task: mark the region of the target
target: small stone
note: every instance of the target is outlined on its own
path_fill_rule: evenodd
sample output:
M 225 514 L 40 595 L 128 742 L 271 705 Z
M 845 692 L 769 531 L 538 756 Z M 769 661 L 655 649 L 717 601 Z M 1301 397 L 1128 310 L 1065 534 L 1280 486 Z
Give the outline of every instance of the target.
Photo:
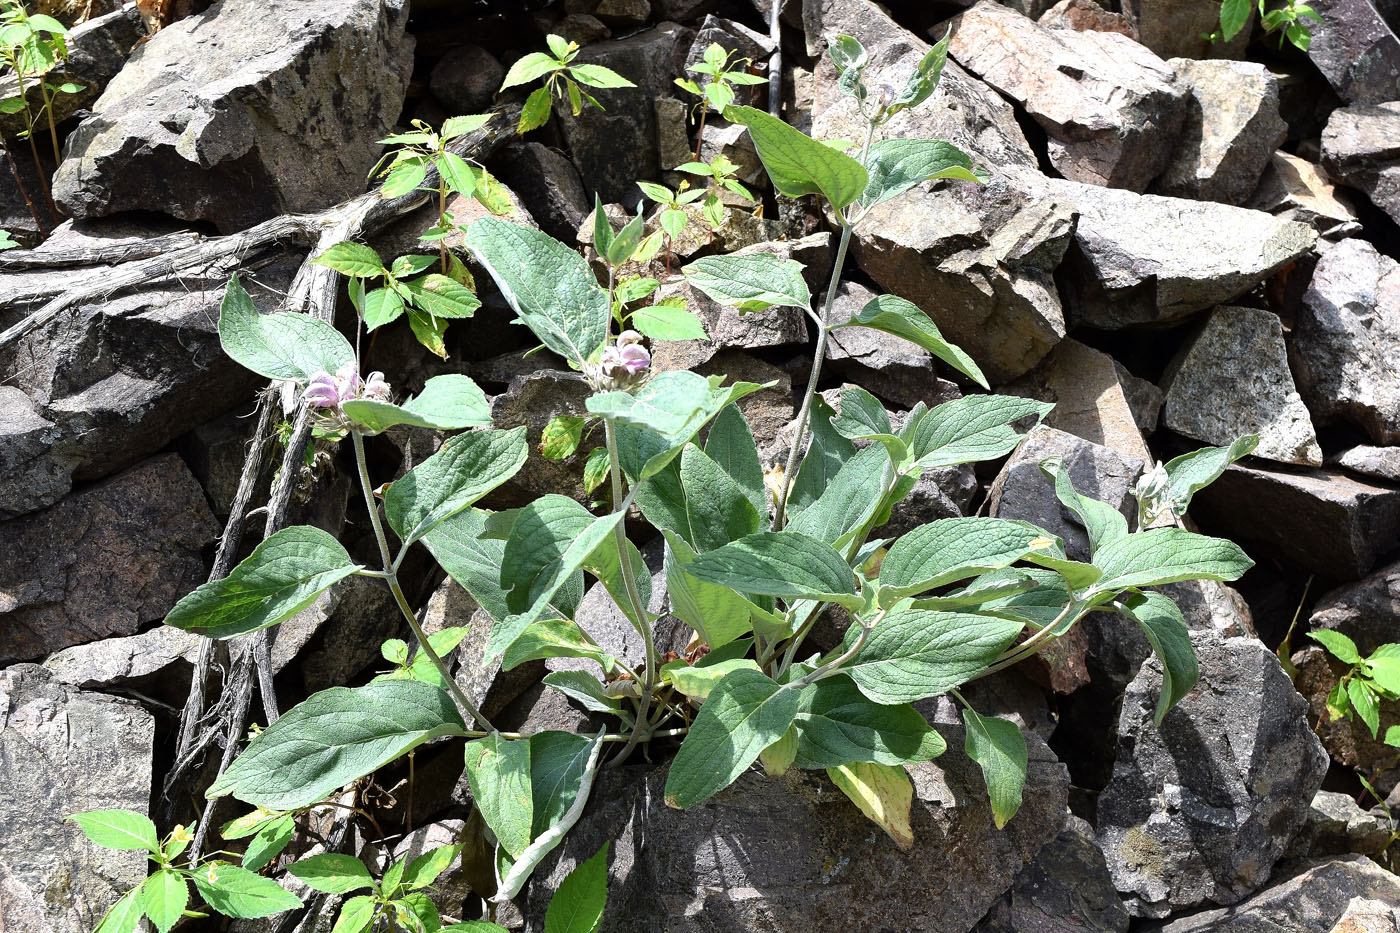
M 1258 187 L 1259 179 L 1273 152 L 1287 137 L 1287 126 L 1279 115 L 1279 82 L 1264 66 L 1257 63 L 1225 60 L 1199 61 L 1178 58 L 1168 62 L 1190 89 L 1186 116 L 1175 155 L 1153 189 L 1164 195 L 1242 205 Z
M 73 495 L 47 510 L 0 524 L 0 663 L 36 659 L 56 650 L 113 635 L 130 635 L 163 618 L 177 600 L 206 580 L 202 549 L 219 531 L 197 482 L 175 454 L 164 454 Z
M 1342 453 L 1335 461 L 1335 465 L 1360 475 L 1377 478 L 1394 483 L 1400 484 L 1400 447 L 1388 447 L 1358 446 Z
M 1257 189 L 1245 205 L 1253 209 L 1266 211 L 1282 219 L 1306 223 L 1328 240 L 1337 240 L 1360 233 L 1361 229 L 1354 208 L 1338 195 L 1335 186 L 1318 165 L 1282 151 L 1274 153 Z
M 1400 11 L 1386 0 L 1318 0 L 1310 5 L 1321 18 L 1322 22 L 1304 21 L 1312 35 L 1307 54 L 1342 99 L 1350 103 L 1376 103 L 1400 99 L 1400 40 L 1395 31 L 1400 24 Z
M 1015 382 L 1001 388 L 1002 392 L 1034 398 L 1055 404 L 1044 424 L 1107 447 L 1125 456 L 1144 461 L 1151 459 L 1134 411 L 1134 403 L 1141 390 L 1128 384 L 1129 375 L 1109 356 L 1069 338 L 1057 345 L 1033 371 Z M 1159 392 L 1155 406 L 1160 408 L 1161 398 Z
M 1233 301 L 1312 249 L 1317 234 L 1304 224 L 1283 221 L 1263 212 L 1208 202 L 1163 197 L 1051 179 L 1052 189 L 1079 211 L 1073 243 L 1058 274 L 1070 322 L 1074 325 L 1114 330 L 1136 325 L 1165 323 Z
M 632 28 L 645 24 L 651 15 L 651 5 L 649 0 L 602 0 L 592 9 L 592 14 L 605 24 L 613 28 Z
M 1367 483 L 1335 470 L 1288 471 L 1262 466 L 1233 464 L 1215 483 L 1198 493 L 1192 504 L 1193 513 L 1218 535 L 1257 546 L 1256 560 L 1264 555 L 1281 557 L 1333 581 L 1357 580 L 1371 570 L 1379 556 L 1400 547 L 1400 490 L 1393 486 Z
M 570 13 L 554 25 L 551 31 L 565 39 L 582 47 L 612 37 L 612 32 L 608 26 L 594 16 L 584 13 Z
M 1304 858 L 1355 853 L 1369 855 L 1377 852 L 1386 844 L 1390 834 L 1389 821 L 1377 813 L 1363 810 L 1349 794 L 1319 789 L 1313 799 L 1302 829 L 1294 840 L 1288 853 L 1289 857 Z
M 1172 151 L 1167 142 L 1176 135 L 1186 114 L 1185 93 L 1171 66 L 1143 46 L 1118 33 L 1050 30 L 1000 4 L 984 0 L 952 21 L 953 37 L 948 52 L 959 64 L 1025 108 L 1047 133 L 1049 159 L 1063 177 L 1079 182 L 1142 190 L 1167 166 Z
M 1400 909 L 1397 905 L 1380 900 L 1358 896 L 1352 898 L 1342 916 L 1328 933 L 1400 933 Z
M 126 809 L 147 814 L 151 798 L 155 720 L 135 702 L 69 688 L 38 665 L 21 664 L 0 671 L 0 929 L 39 932 L 95 929 L 110 906 L 147 877 L 146 853 L 107 849 L 93 845 L 67 816 L 77 812 L 105 809 Z
M 1260 435 L 1255 456 L 1286 463 L 1322 466 L 1322 455 L 1309 414 L 1292 381 L 1280 319 L 1272 312 L 1246 308 L 1223 307 L 1213 312 L 1198 335 L 1184 347 L 1169 369 L 1164 384 L 1166 395 L 1163 423 L 1166 427 L 1211 445 L 1227 446 L 1246 433 Z
M 489 109 L 506 74 L 505 66 L 492 54 L 479 46 L 468 44 L 449 50 L 434 67 L 429 82 L 430 91 L 451 111 L 458 114 L 472 114 L 484 112 Z
M 1251 638 L 1226 639 L 1213 632 L 1192 632 L 1191 639 L 1200 667 L 1200 682 L 1167 714 L 1160 727 L 1152 724 L 1163 677 L 1159 660 L 1147 661 L 1124 695 L 1114 776 L 1098 799 L 1098 839 L 1130 914 L 1153 917 L 1212 904 L 1237 904 L 1264 883 L 1306 816 L 1307 805 L 1320 786 L 1328 764 L 1327 755 L 1302 716 L 1306 706 L 1271 651 Z
M 1132 28 L 1124 14 L 1111 12 L 1093 0 L 1061 0 L 1039 17 L 1038 22 L 1041 26 L 1052 29 L 1067 29 L 1077 31 L 1094 31 L 1115 32 L 1133 39 Z
M 1374 246 L 1362 240 L 1349 239 L 1335 245 L 1320 259 L 1297 315 L 1291 345 L 1291 358 L 1304 399 L 1323 425 L 1345 420 L 1361 426 L 1376 444 L 1387 445 L 1400 444 L 1400 348 L 1400 263 L 1378 252 Z
M 42 665 L 59 681 L 79 689 L 116 692 L 128 687 L 139 693 L 173 701 L 172 705 L 181 704 L 186 699 L 191 671 L 199 650 L 201 638 L 198 634 L 163 625 L 134 636 L 111 638 L 63 649 L 50 656 Z
M 1322 165 L 1339 183 L 1363 192 L 1374 205 L 1400 224 L 1400 153 L 1396 152 L 1395 141 L 1400 135 L 1400 100 L 1376 104 L 1358 104 L 1333 111 L 1322 134 L 1321 149 Z
M 1332 930 L 1346 913 L 1355 897 L 1373 898 L 1390 905 L 1400 903 L 1400 879 L 1363 855 L 1348 855 L 1335 858 L 1312 860 L 1294 865 L 1290 877 L 1231 907 L 1203 912 L 1176 920 L 1162 927 L 1160 933 L 1314 933 Z

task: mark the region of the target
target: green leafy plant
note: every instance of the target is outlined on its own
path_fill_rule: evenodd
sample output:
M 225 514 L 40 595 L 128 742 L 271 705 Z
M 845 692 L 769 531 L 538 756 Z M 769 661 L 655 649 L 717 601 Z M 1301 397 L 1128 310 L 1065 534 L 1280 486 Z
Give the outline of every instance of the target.
M 668 277 L 671 273 L 672 245 L 684 231 L 690 219 L 684 210 L 685 206 L 707 195 L 706 188 L 689 188 L 687 183 L 683 182 L 678 190 L 674 192 L 664 185 L 648 182 L 638 182 L 639 187 L 647 198 L 660 205 L 656 220 L 665 237 L 665 272 Z
M 202 917 L 208 914 L 190 908 L 190 883 L 207 907 L 229 917 L 251 919 L 264 917 L 302 906 L 300 900 L 271 879 L 224 860 L 205 858 L 194 864 L 175 864 L 194 837 L 182 826 L 177 826 L 163 839 L 158 838 L 155 825 L 144 814 L 118 809 L 77 813 L 69 816 L 93 843 L 112 850 L 144 851 L 157 868 L 144 882 L 121 897 L 100 922 L 96 933 L 135 933 L 144 917 L 161 933 L 166 933 L 183 917 Z
M 8 231 L 0 230 L 0 251 L 16 248 L 20 245 L 12 236 Z
M 921 59 L 903 90 L 872 94 L 862 81 L 865 51 L 852 37 L 836 37 L 830 51 L 868 126 L 858 154 L 850 155 L 754 108 L 727 106 L 726 119 L 747 128 L 773 189 L 788 196 L 819 195 L 841 233 L 825 301 L 818 310 L 798 262 L 767 253 L 704 256 L 682 269 L 691 287 L 745 314 L 794 307 L 812 318 L 819 340 L 785 463 L 767 472 L 738 401 L 769 386 L 658 368 L 647 342 L 704 338 L 699 319 L 676 302 L 647 303 L 658 282 L 623 272 L 660 249 L 640 213 L 616 230 L 597 204 L 592 244 L 599 266 L 541 231 L 486 215 L 465 228 L 464 245 L 524 326 L 588 383 L 585 414 L 555 418 L 544 431 L 543 454 L 569 456 L 591 427 L 603 429 L 584 476 L 608 486 L 606 510 L 551 493 L 506 512 L 481 507 L 482 499 L 520 470 L 528 455 L 524 429 L 492 429 L 484 393 L 465 376 L 435 376 L 417 397 L 398 402 L 381 373 L 362 378 L 356 345 L 320 319 L 258 312 L 236 278 L 228 284 L 218 326 L 228 356 L 259 375 L 293 384 L 326 439 L 349 439 L 379 561 L 366 567 L 321 529 L 294 525 L 268 537 L 226 577 L 200 586 L 170 610 L 167 625 L 226 639 L 281 623 L 352 574 L 383 580 L 415 642 L 390 640 L 383 652 L 394 668 L 362 686 L 319 691 L 256 735 L 206 792 L 255 806 L 257 833 L 441 736 L 465 738 L 465 775 L 491 847 L 489 901 L 509 901 L 581 817 L 600 767 L 627 762 L 639 745 L 671 758 L 664 799 L 682 809 L 710 799 L 759 762 L 770 775 L 792 768 L 822 772 L 901 847 L 912 844 L 910 765 L 938 757 L 946 743 L 912 704 L 946 693 L 963 707 L 964 751 L 981 766 L 998 827 L 1018 812 L 1027 768 L 1026 740 L 1012 722 L 979 714 L 960 695 L 962 685 L 1011 667 L 1053 644 L 1090 611 L 1110 612 L 1143 629 L 1165 668 L 1158 720 L 1196 683 L 1197 667 L 1181 611 L 1153 586 L 1191 579 L 1236 580 L 1252 563 L 1235 544 L 1175 527 L 1148 527 L 1167 510 L 1178 519 L 1194 494 L 1252 446 L 1247 442 L 1177 458 L 1141 489 L 1137 529 L 1114 507 L 1078 493 L 1058 460 L 1040 465 L 1062 504 L 1088 532 L 1089 560 L 1070 559 L 1060 538 L 1027 522 L 978 517 L 935 520 L 892 540 L 877 535 L 926 470 L 1005 457 L 1052 406 L 1020 397 L 974 394 L 894 418 L 869 391 L 847 386 L 833 410 L 816 393 L 831 331 L 866 326 L 917 344 L 970 382 L 988 388 L 980 368 L 918 306 L 883 294 L 843 321 L 832 316 L 853 231 L 876 207 L 927 181 L 980 181 L 969 156 L 942 140 L 874 139 L 877 127 L 933 95 L 946 59 L 947 38 Z M 543 682 L 606 720 L 597 732 L 500 733 L 455 683 L 441 659 L 463 633 L 424 634 L 398 580 L 402 561 L 420 544 L 491 618 L 484 659 L 506 670 L 544 658 L 583 659 L 591 668 L 550 673 Z M 662 658 L 653 635 L 652 576 L 623 523 L 634 507 L 665 538 L 663 576 L 673 614 L 696 633 L 685 657 Z M 364 438 L 400 424 L 450 432 L 439 451 L 381 490 L 370 476 Z M 588 577 L 604 588 L 644 649 L 638 665 L 611 655 L 576 617 Z M 429 924 L 410 904 L 412 863 L 368 889 L 356 916 Z M 335 268 L 398 293 L 431 256 L 395 268 L 358 249 L 333 249 Z M 840 644 L 823 652 L 808 642 L 820 618 L 839 609 L 851 621 Z
M 1316 630 L 1308 635 L 1321 644 L 1333 657 L 1349 667 L 1330 692 L 1327 701 L 1328 714 L 1331 720 L 1358 717 L 1365 724 L 1373 739 L 1378 737 L 1380 721 L 1380 702 L 1400 699 L 1400 644 L 1383 644 L 1367 657 L 1362 657 L 1354 641 L 1342 633 L 1329 630 Z M 1388 745 L 1400 747 L 1400 726 L 1392 726 L 1386 730 L 1383 741 Z
M 544 125 L 552 114 L 553 98 L 568 98 L 572 115 L 579 116 L 585 102 L 603 111 L 602 105 L 583 87 L 606 89 L 636 87 L 634 83 L 605 66 L 588 63 L 575 63 L 579 50 L 579 45 L 551 33 L 546 38 L 550 53 L 535 52 L 525 55 L 513 64 L 502 83 L 500 90 L 531 83 L 542 78 L 546 83 L 527 96 L 518 125 L 518 132 L 522 134 Z
M 1323 18 L 1310 6 L 1301 0 L 1286 0 L 1270 9 L 1270 0 L 1223 0 L 1220 12 L 1220 30 L 1205 36 L 1213 42 L 1231 40 L 1246 27 L 1256 6 L 1266 35 L 1277 33 L 1280 49 L 1285 40 L 1304 52 L 1309 50 L 1312 38 L 1311 32 L 1304 21 L 1309 20 L 1321 23 Z
M 702 215 L 711 228 L 712 235 L 724 222 L 724 205 L 719 193 L 722 187 L 752 202 L 755 200 L 753 193 L 736 178 L 740 167 L 721 154 L 708 162 L 689 162 L 675 167 L 674 170 L 706 178 L 708 185 L 702 207 Z
M 728 51 L 717 43 L 711 43 L 704 52 L 701 61 L 686 70 L 702 77 L 703 82 L 690 78 L 677 78 L 674 83 L 699 99 L 692 110 L 699 113 L 694 161 L 700 162 L 707 113 L 712 108 L 720 114 L 735 101 L 734 85 L 767 85 L 768 78 L 750 74 L 748 69 L 752 64 L 751 59 L 735 57 L 736 53 Z

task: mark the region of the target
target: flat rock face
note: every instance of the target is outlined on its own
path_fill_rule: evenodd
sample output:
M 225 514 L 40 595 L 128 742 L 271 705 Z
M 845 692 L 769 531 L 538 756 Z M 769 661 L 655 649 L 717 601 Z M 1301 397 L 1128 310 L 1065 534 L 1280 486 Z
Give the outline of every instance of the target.
M 1357 897 L 1373 899 L 1392 905 L 1400 902 L 1400 879 L 1362 854 L 1298 863 L 1293 876 L 1230 908 L 1202 912 L 1173 922 L 1161 928 L 1161 933 L 1313 933 L 1333 930 L 1333 925 L 1339 923 Z
M 1260 440 L 1255 456 L 1287 463 L 1322 466 L 1322 454 L 1308 411 L 1293 384 L 1281 322 L 1275 313 L 1255 309 L 1226 307 L 1214 311 L 1194 339 L 1185 346 L 1169 370 L 1162 423 L 1169 428 L 1212 445 L 1226 446 L 1244 434 L 1259 434 Z
M 1400 447 L 1377 447 L 1362 445 L 1346 451 L 1337 458 L 1336 465 L 1365 477 L 1372 477 L 1400 484 Z
M 567 872 L 611 839 L 608 909 L 601 929 L 607 933 L 745 933 L 802 929 L 869 931 L 873 933 L 968 930 L 1012 884 L 1021 867 L 1058 834 L 1065 819 L 1067 780 L 1063 767 L 1039 738 L 1029 735 L 1029 772 L 1023 807 L 1002 832 L 994 829 L 980 771 L 962 752 L 963 732 L 959 726 L 938 726 L 950 748 L 941 758 L 909 767 L 914 787 L 912 851 L 903 852 L 823 776 L 792 771 L 782 778 L 767 779 L 752 771 L 706 802 L 681 812 L 663 804 L 664 767 L 646 774 L 603 772 L 581 821 L 538 868 L 522 902 L 530 933 L 541 931 L 547 902 Z
M 1051 30 L 991 0 L 984 0 L 955 19 L 949 53 L 963 67 L 1022 106 L 1047 131 L 1050 162 L 1066 179 L 1142 191 L 1166 166 L 1171 155 L 1170 141 L 1181 127 L 1186 112 L 1185 89 L 1177 80 L 1173 67 L 1133 40 L 1113 32 Z
M 1272 154 L 1287 136 L 1287 126 L 1280 116 L 1278 81 L 1262 64 L 1238 61 L 1201 61 L 1177 58 L 1168 63 L 1190 90 L 1177 152 L 1154 188 L 1160 194 L 1242 205 L 1254 191 Z
M 1162 324 L 1232 301 L 1311 249 L 1317 235 L 1304 224 L 1284 221 L 1262 212 L 1207 202 L 1148 195 L 1054 179 L 1051 188 L 1078 209 L 1079 219 L 1061 277 L 1070 324 L 1113 330 L 1143 324 Z
M 92 930 L 115 901 L 147 876 L 145 853 L 103 849 L 88 842 L 76 825 L 63 819 L 70 813 L 119 807 L 146 814 L 151 791 L 154 718 L 135 703 L 65 687 L 39 666 L 24 664 L 0 670 L 0 929 L 38 933 L 64 933 Z
M 1400 99 L 1400 41 L 1394 29 L 1400 25 L 1400 11 L 1380 0 L 1319 0 L 1313 7 L 1322 19 L 1322 23 L 1308 22 L 1313 38 L 1307 54 L 1339 96 L 1346 102 L 1375 103 Z
M 189 671 L 197 656 L 201 639 L 198 634 L 163 625 L 134 636 L 109 638 L 60 650 L 44 661 L 44 666 L 58 681 L 80 689 L 103 690 L 142 683 L 189 680 Z
M 1400 264 L 1363 240 L 1348 239 L 1332 248 L 1320 259 L 1294 325 L 1291 357 L 1303 396 L 1322 424 L 1345 420 L 1361 426 L 1378 445 L 1400 444 L 1400 335 Z
M 93 218 L 127 210 L 156 210 L 188 220 L 206 220 L 229 232 L 278 214 L 321 209 L 359 192 L 381 149 L 376 142 L 398 118 L 411 68 L 413 41 L 404 34 L 409 8 L 403 0 L 229 0 L 165 28 L 138 50 L 105 91 L 66 145 L 68 155 L 55 178 L 54 197 L 67 214 Z
M 1253 465 L 1234 464 L 1215 483 L 1200 492 L 1192 504 L 1193 511 L 1219 534 L 1258 549 L 1260 554 L 1276 554 L 1334 581 L 1356 580 L 1372 570 L 1380 556 L 1400 547 L 1400 490 L 1389 484 L 1368 483 L 1338 470 L 1315 470 L 1299 473 Z
M 0 523 L 0 663 L 37 659 L 55 650 L 113 635 L 129 635 L 162 618 L 178 599 L 203 582 L 206 570 L 201 550 L 219 531 L 198 484 L 178 456 L 168 453 L 145 462 L 109 480 L 71 496 L 47 511 Z
M 993 383 L 1009 381 L 1029 371 L 1065 334 L 1065 322 L 1054 277 L 1073 232 L 1073 214 L 1066 202 L 1049 192 L 1010 103 L 950 59 L 937 92 L 921 106 L 901 112 L 881 129 L 881 138 L 915 137 L 947 140 L 970 153 L 978 164 L 995 168 L 988 185 L 940 181 L 920 186 L 903 197 L 878 206 L 858 229 L 851 251 L 858 266 L 886 291 L 914 302 L 933 318 L 945 335 L 972 355 Z M 865 80 L 872 87 L 886 82 L 902 88 L 910 71 L 930 47 L 866 0 L 811 0 L 803 9 L 808 48 L 819 54 L 813 77 L 814 106 L 810 131 L 820 138 L 859 139 L 865 126 L 853 99 L 838 93 L 836 71 L 826 55 L 823 36 L 835 33 L 855 35 L 871 52 Z
M 1200 906 L 1238 903 L 1263 884 L 1300 825 L 1327 769 L 1328 757 L 1304 718 L 1305 705 L 1274 655 L 1254 638 L 1224 638 L 1213 632 L 1191 633 L 1201 672 L 1199 684 L 1169 712 L 1159 728 L 1152 721 L 1163 679 L 1159 660 L 1149 659 L 1126 690 L 1120 719 L 1118 755 L 1112 778 L 1098 800 L 1098 835 L 1115 882 L 1131 914 L 1155 917 Z
M 537 142 L 521 142 L 510 145 L 503 150 L 497 169 L 502 180 L 515 192 L 544 231 L 565 242 L 571 241 L 582 222 L 592 209 L 578 172 L 567 158 L 557 151 Z
M 217 320 L 225 282 L 192 280 L 187 285 L 123 293 L 111 299 L 84 302 L 0 352 L 0 369 L 14 372 L 10 388 L 0 389 L 0 462 L 15 471 L 0 477 L 0 518 L 26 513 L 58 501 L 76 481 L 102 478 L 158 451 L 179 436 L 244 401 L 263 380 L 223 355 L 218 343 Z M 276 308 L 299 263 L 281 262 L 258 273 L 262 284 L 246 283 L 257 305 L 266 312 Z M 0 293 L 17 276 L 0 273 Z M 31 475 L 33 482 L 17 483 L 13 478 Z M 73 277 L 73 270 L 44 274 Z
M 1343 184 L 1363 192 L 1375 206 L 1400 224 L 1400 132 L 1400 101 L 1374 104 L 1358 104 L 1333 111 L 1322 134 L 1322 163 L 1330 174 Z
M 1327 239 L 1337 239 L 1361 232 L 1354 207 L 1337 193 L 1337 188 L 1318 165 L 1281 151 L 1274 153 L 1254 193 L 1246 204 L 1250 208 L 1266 211 L 1283 219 L 1307 223 Z
M 1079 31 L 1096 31 L 1117 32 L 1129 38 L 1133 36 L 1132 26 L 1123 14 L 1111 12 L 1093 0 L 1061 0 L 1039 17 L 1039 25 L 1054 29 L 1069 29 Z

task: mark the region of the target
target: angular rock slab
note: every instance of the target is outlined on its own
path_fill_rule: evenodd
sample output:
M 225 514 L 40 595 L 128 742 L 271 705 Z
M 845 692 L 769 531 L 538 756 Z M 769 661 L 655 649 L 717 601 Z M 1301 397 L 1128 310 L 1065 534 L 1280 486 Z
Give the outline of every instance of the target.
M 527 932 L 540 932 L 547 902 L 567 872 L 610 840 L 608 909 L 601 928 L 604 933 L 731 933 L 801 929 L 883 931 L 968 930 L 1012 884 L 1019 869 L 1058 834 L 1066 816 L 1067 780 L 1063 767 L 1039 738 L 1029 737 L 1029 771 L 1022 809 L 1001 832 L 994 829 L 980 771 L 962 752 L 963 729 L 939 726 L 949 748 L 941 758 L 909 767 L 914 789 L 912 851 L 903 852 L 822 775 L 791 771 L 783 778 L 767 779 L 752 770 L 710 800 L 682 812 L 663 803 L 664 767 L 646 774 L 603 772 L 581 821 L 541 864 L 523 898 Z
M 1400 929 L 1400 907 L 1380 900 L 1358 896 L 1349 901 L 1347 908 L 1329 933 L 1397 933 Z
M 1192 504 L 1193 512 L 1218 535 L 1253 544 L 1262 555 L 1277 555 L 1333 581 L 1357 580 L 1373 569 L 1379 557 L 1400 547 L 1400 490 L 1393 485 L 1369 483 L 1336 470 L 1287 471 L 1253 464 L 1246 466 L 1234 464 L 1215 483 L 1198 493 Z
M 105 849 L 90 843 L 74 823 L 63 819 L 74 812 L 118 808 L 147 813 L 151 791 L 154 718 L 136 703 L 65 687 L 39 666 L 26 664 L 0 670 L 0 929 L 29 933 L 68 933 L 93 930 L 113 903 L 147 876 L 146 853 Z
M 1309 251 L 1318 237 L 1307 225 L 1281 220 L 1265 213 L 1226 205 L 1151 195 L 1051 179 L 1051 189 L 1077 209 L 1079 216 L 1072 244 L 1060 273 L 1069 324 L 1114 330 L 1144 324 L 1162 324 L 1232 301 Z
M 1400 100 L 1376 104 L 1359 104 L 1333 111 L 1322 134 L 1322 165 L 1340 183 L 1363 192 L 1375 206 L 1400 224 Z
M 382 151 L 377 142 L 397 120 L 411 71 L 413 40 L 405 35 L 409 5 L 403 0 L 229 0 L 165 28 L 138 50 L 93 106 L 93 112 L 68 139 L 67 155 L 54 180 L 54 197 L 67 214 L 85 219 L 131 210 L 164 212 L 186 220 L 207 220 L 226 232 L 241 229 L 278 214 L 319 210 L 364 190 L 364 179 Z
M 1170 162 L 1173 140 L 1186 116 L 1186 91 L 1172 67 L 1143 46 L 1120 34 L 1094 31 L 1082 32 L 1048 29 L 998 3 L 984 0 L 952 21 L 953 36 L 948 53 L 966 69 L 1020 105 L 1047 132 L 1049 160 L 1063 177 L 1074 181 L 1142 191 Z
M 160 620 L 176 601 L 205 580 L 206 567 L 200 550 L 214 538 L 219 530 L 197 482 L 176 455 L 166 453 L 75 495 L 41 513 L 0 523 L 0 663 L 41 658 L 52 651 L 112 635 L 131 635 L 150 623 Z
M 201 635 L 162 625 L 148 631 L 132 636 L 108 638 L 59 650 L 44 661 L 43 666 L 59 681 L 79 689 L 107 691 L 126 686 L 146 695 L 166 693 L 166 686 L 176 703 L 184 700 L 190 673 L 199 651 Z
M 1152 721 L 1163 679 L 1159 660 L 1147 661 L 1124 695 L 1113 778 L 1098 799 L 1098 837 L 1117 887 L 1131 914 L 1153 917 L 1211 904 L 1236 904 L 1265 883 L 1303 819 L 1328 767 L 1328 756 L 1307 724 L 1305 705 L 1276 658 L 1264 645 L 1251 638 L 1222 638 L 1214 632 L 1192 632 L 1191 639 L 1201 670 L 1200 682 L 1167 715 L 1159 729 Z
M 1348 239 L 1332 247 L 1319 261 L 1294 323 L 1290 356 L 1303 396 L 1321 424 L 1344 420 L 1361 426 L 1377 445 L 1400 445 L 1400 314 L 1400 263 L 1378 252 L 1374 246 L 1362 240 Z
M 1400 485 L 1400 447 L 1378 447 L 1362 445 L 1346 451 L 1336 458 L 1335 465 L 1362 476 L 1376 478 Z
M 1127 933 L 1130 917 L 1120 902 L 1102 852 L 1094 840 L 1094 829 L 1088 822 L 1071 815 L 1057 838 L 1045 846 L 1018 876 L 1012 890 L 974 929 L 972 933 Z
M 1186 345 L 1168 370 L 1163 425 L 1180 433 L 1212 445 L 1227 446 L 1244 434 L 1258 434 L 1260 439 L 1254 456 L 1286 463 L 1321 467 L 1322 455 L 1309 413 L 1295 387 L 1289 368 L 1281 321 L 1272 312 L 1249 308 L 1225 307 L 1213 311 L 1198 334 Z
M 1374 899 L 1390 905 L 1400 903 L 1400 878 L 1385 870 L 1364 855 L 1351 855 L 1330 859 L 1314 860 L 1294 865 L 1297 874 L 1230 908 L 1206 911 L 1171 922 L 1161 928 L 1161 933 L 1314 933 L 1332 930 L 1346 913 L 1353 899 L 1359 897 Z
M 1307 54 L 1344 102 L 1375 103 L 1400 99 L 1400 40 L 1396 31 L 1400 26 L 1400 10 L 1386 0 L 1319 0 L 1311 5 L 1322 18 L 1322 23 L 1306 21 L 1313 37 Z
M 1257 188 L 1260 176 L 1277 146 L 1287 137 L 1287 126 L 1279 114 L 1279 82 L 1263 65 L 1251 62 L 1215 60 L 1200 61 L 1180 58 L 1168 62 L 1190 91 L 1178 149 L 1153 189 L 1159 194 L 1242 205 Z
M 914 302 L 933 318 L 945 335 L 973 356 L 993 383 L 1009 381 L 1031 369 L 1065 335 L 1065 321 L 1053 275 L 1068 248 L 1074 222 L 1071 207 L 1049 190 L 1009 103 L 950 59 L 936 93 L 920 107 L 902 111 L 881 129 L 881 138 L 940 138 L 960 147 L 993 173 L 989 183 L 939 182 L 919 186 L 906 195 L 876 207 L 858 229 L 851 252 L 858 265 L 886 291 Z M 814 106 L 811 132 L 823 139 L 862 139 L 865 125 L 853 99 L 838 92 L 836 71 L 824 51 L 824 35 L 843 32 L 860 38 L 872 55 L 864 77 L 871 88 L 886 82 L 900 88 L 930 45 L 902 28 L 868 0 L 809 0 L 803 11 L 808 48 L 820 53 L 813 76 Z
M 1255 191 L 1245 206 L 1274 214 L 1282 219 L 1306 223 L 1329 241 L 1359 233 L 1361 229 L 1355 210 L 1344 198 L 1338 196 L 1336 187 L 1318 165 L 1282 151 L 1275 152 Z

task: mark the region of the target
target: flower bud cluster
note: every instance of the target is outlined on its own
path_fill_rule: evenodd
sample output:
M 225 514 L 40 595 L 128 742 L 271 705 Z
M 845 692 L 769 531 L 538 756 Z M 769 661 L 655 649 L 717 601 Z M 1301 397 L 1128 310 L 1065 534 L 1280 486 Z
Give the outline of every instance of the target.
M 615 343 L 604 346 L 597 365 L 595 383 L 599 390 L 626 389 L 634 386 L 645 380 L 652 362 L 651 353 L 642 344 L 643 336 L 634 330 L 625 330 L 618 336 Z
M 314 409 L 324 423 L 323 427 L 333 430 L 344 428 L 349 424 L 340 410 L 344 402 L 357 398 L 390 401 L 390 388 L 382 372 L 375 371 L 362 381 L 354 363 L 344 365 L 333 375 L 323 370 L 314 374 L 303 394 L 303 399 Z

